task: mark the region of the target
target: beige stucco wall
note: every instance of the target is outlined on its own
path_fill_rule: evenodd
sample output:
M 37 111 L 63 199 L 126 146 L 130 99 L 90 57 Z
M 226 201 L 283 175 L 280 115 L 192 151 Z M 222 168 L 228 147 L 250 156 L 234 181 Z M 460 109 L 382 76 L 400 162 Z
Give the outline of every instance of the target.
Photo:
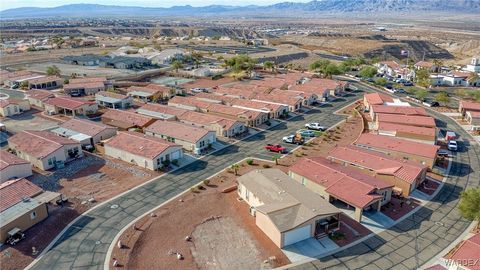
M 24 231 L 48 217 L 48 213 L 46 204 L 41 204 L 34 209 L 28 212 L 11 222 L 7 224 L 2 222 L 0 229 L 0 242 L 3 243 L 8 239 L 8 232 L 14 228 L 18 228 Z M 35 218 L 31 219 L 31 213 L 35 211 L 36 215 Z
M 171 147 L 166 150 L 158 156 L 152 159 L 148 159 L 125 151 L 123 150 L 112 147 L 105 143 L 105 155 L 114 158 L 119 159 L 132 164 L 145 168 L 152 170 L 156 170 L 162 167 L 163 165 L 162 163 L 158 164 L 158 160 L 165 159 L 166 155 L 172 155 L 175 151 L 180 151 L 180 158 L 184 157 L 183 156 L 182 147 Z
M 115 128 L 110 128 L 106 129 L 101 132 L 93 137 L 93 139 L 94 143 L 98 143 L 102 140 L 104 140 L 112 137 L 116 135 L 117 133 L 117 129 Z
M 182 146 L 184 150 L 192 152 L 198 154 L 200 153 L 202 149 L 208 148 L 208 145 L 215 142 L 216 140 L 215 132 L 214 131 L 210 131 L 210 132 L 196 142 L 195 143 L 191 142 L 190 142 L 176 138 L 175 137 L 173 142 Z M 150 131 L 145 131 L 145 134 L 148 135 L 153 136 L 167 140 L 169 137 L 162 134 L 156 134 Z M 201 146 L 201 142 L 205 143 L 204 144 L 203 147 Z
M 256 212 L 256 224 L 274 243 L 274 244 L 281 248 L 283 247 L 283 241 L 282 243 L 283 238 L 282 235 L 268 217 L 262 213 L 258 212 Z
M 15 178 L 24 178 L 32 175 L 32 165 L 29 163 L 25 164 L 23 164 L 11 165 L 7 167 L 0 171 L 0 183 L 2 183 L 10 179 Z

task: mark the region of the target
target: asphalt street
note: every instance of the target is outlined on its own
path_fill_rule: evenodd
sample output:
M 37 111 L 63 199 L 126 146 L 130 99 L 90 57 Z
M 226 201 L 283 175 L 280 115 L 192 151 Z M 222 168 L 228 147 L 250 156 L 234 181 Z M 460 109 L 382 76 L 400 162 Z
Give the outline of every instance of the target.
M 456 131 L 463 139 L 461 152 L 457 152 L 452 165 L 449 177 L 441 191 L 429 202 L 416 213 L 393 227 L 371 238 L 345 250 L 315 261 L 286 268 L 298 270 L 307 269 L 397 269 L 417 269 L 446 248 L 466 230 L 471 222 L 462 218 L 457 208 L 459 201 L 460 192 L 469 187 L 478 187 L 480 183 L 480 149 L 478 144 L 469 145 L 468 136 L 454 121 L 447 117 L 430 110 L 439 123 L 441 128 Z
M 162 203 L 227 167 L 247 157 L 271 158 L 272 154 L 263 149 L 267 143 L 280 143 L 283 136 L 289 135 L 301 128 L 308 122 L 318 122 L 327 127 L 331 126 L 343 120 L 344 116 L 334 115 L 333 112 L 361 97 L 363 93 L 357 92 L 356 94 L 338 100 L 330 105 L 321 107 L 248 138 L 194 162 L 176 171 L 172 172 L 118 197 L 108 203 L 96 208 L 83 216 L 68 229 L 45 255 L 39 259 L 31 269 L 103 269 L 104 264 L 109 246 L 121 229 L 128 225 L 131 221 L 153 209 Z

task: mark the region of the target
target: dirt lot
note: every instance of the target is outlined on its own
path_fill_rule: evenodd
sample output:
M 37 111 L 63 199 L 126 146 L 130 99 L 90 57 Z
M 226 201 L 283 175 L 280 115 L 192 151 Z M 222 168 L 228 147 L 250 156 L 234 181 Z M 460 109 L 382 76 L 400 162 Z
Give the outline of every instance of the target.
M 32 253 L 32 247 L 36 248 L 39 254 L 70 221 L 97 204 L 134 187 L 160 174 L 156 172 L 147 171 L 117 160 L 103 159 L 87 154 L 87 156 L 67 164 L 65 168 L 50 172 L 37 172 L 28 179 L 46 190 L 60 192 L 69 199 L 67 204 L 61 207 L 51 205 L 49 209 L 50 217 L 30 229 L 26 233 L 27 238 L 14 247 L 3 246 L 0 251 L 0 265 L 2 270 L 22 269 L 36 257 Z M 92 197 L 95 202 L 88 202 Z
M 146 216 L 135 225 L 139 230 L 128 228 L 119 240 L 127 247 L 122 249 L 115 248 L 111 257 L 116 259 L 130 269 L 146 269 L 150 268 L 161 269 L 229 269 L 259 269 L 262 262 L 275 255 L 276 260 L 272 263 L 274 267 L 287 264 L 288 260 L 278 247 L 255 225 L 254 217 L 249 215 L 248 207 L 246 203 L 238 201 L 236 192 L 222 193 L 225 188 L 233 186 L 237 177 L 232 169 L 227 170 L 211 179 L 209 186 L 203 185 L 204 189 L 186 193 L 180 199 L 171 202 L 155 211 L 156 217 Z M 303 156 L 324 156 L 336 145 L 344 145 L 352 143 L 363 130 L 360 115 L 355 115 L 355 120 L 350 120 L 342 124 L 331 133 L 335 135 L 326 135 L 315 139 L 313 143 L 303 147 L 279 161 L 280 166 L 269 162 L 255 160 L 254 165 L 241 164 L 237 175 L 241 175 L 256 168 L 275 167 L 288 172 L 288 166 Z M 345 237 L 336 241 L 340 245 L 345 245 L 371 232 L 367 229 L 343 214 L 341 221 L 354 228 L 359 234 L 355 235 L 352 231 L 342 226 Z M 172 251 L 179 252 L 184 256 L 184 260 L 180 261 L 173 255 L 167 255 Z M 350 116 L 357 103 L 342 111 Z M 204 228 L 205 220 L 211 217 L 221 217 L 207 222 L 210 226 L 208 230 Z M 237 265 L 238 261 L 250 261 L 252 265 Z M 192 242 L 184 241 L 186 236 L 192 236 Z M 249 235 L 240 238 L 233 235 Z M 248 260 L 238 260 L 239 257 L 248 258 Z M 248 246 L 253 247 L 244 249 L 239 246 Z M 223 224 L 231 228 L 226 228 L 219 226 Z

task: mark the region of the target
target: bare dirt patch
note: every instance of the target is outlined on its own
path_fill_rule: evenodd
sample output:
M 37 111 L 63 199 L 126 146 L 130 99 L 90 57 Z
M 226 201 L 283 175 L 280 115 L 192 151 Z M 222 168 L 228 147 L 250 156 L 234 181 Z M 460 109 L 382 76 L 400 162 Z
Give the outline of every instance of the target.
M 194 240 L 191 249 L 192 254 L 196 263 L 203 269 L 257 269 L 261 263 L 259 259 L 260 252 L 257 249 L 254 241 L 245 229 L 238 226 L 231 217 L 219 218 L 212 219 L 201 224 L 196 227 L 192 234 Z M 235 249 L 235 256 L 232 256 L 231 251 Z

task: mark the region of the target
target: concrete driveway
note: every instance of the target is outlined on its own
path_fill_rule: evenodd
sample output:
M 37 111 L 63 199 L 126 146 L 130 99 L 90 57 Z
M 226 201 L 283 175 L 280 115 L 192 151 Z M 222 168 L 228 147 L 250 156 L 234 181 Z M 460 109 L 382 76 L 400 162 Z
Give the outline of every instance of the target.
M 303 260 L 315 258 L 339 248 L 337 244 L 328 237 L 324 237 L 320 239 L 310 238 L 296 243 L 285 247 L 282 250 L 292 263 L 298 262 Z

